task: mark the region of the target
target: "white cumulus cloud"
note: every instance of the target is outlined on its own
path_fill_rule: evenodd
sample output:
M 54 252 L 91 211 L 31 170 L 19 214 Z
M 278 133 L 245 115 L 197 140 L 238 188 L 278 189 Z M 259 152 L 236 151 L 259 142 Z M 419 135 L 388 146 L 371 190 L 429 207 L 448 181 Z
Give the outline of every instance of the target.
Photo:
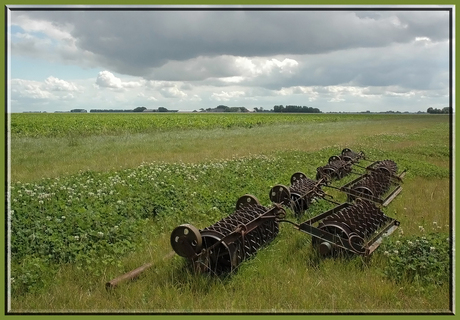
M 21 98 L 37 100 L 46 99 L 52 100 L 69 99 L 73 99 L 77 96 L 72 92 L 78 92 L 82 90 L 76 84 L 51 76 L 42 82 L 40 81 L 20 79 L 12 79 L 10 83 L 12 98 L 15 99 Z
M 144 80 L 134 81 L 123 81 L 112 73 L 108 71 L 105 71 L 107 70 L 99 72 L 99 73 L 96 80 L 96 84 L 100 87 L 116 89 L 120 89 L 140 87 L 144 85 L 145 81 Z
M 240 97 L 245 95 L 245 92 L 243 91 L 222 91 L 219 93 L 214 93 L 211 95 L 211 99 L 217 101 L 229 101 L 235 98 Z
M 48 90 L 55 91 L 77 91 L 80 89 L 74 83 L 70 82 L 51 76 L 46 79 L 45 80 L 45 84 L 48 89 Z

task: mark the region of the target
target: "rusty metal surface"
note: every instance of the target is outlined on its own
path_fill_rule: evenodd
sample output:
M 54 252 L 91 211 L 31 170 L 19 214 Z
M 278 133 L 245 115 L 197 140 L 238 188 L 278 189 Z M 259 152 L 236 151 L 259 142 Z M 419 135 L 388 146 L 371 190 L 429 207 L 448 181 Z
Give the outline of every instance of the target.
M 173 230 L 171 237 L 171 244 L 173 248 L 178 254 L 184 252 L 193 252 L 193 254 L 187 255 L 182 255 L 191 260 L 194 270 L 201 272 L 211 272 L 217 274 L 229 273 L 233 271 L 245 260 L 254 256 L 259 249 L 268 244 L 276 237 L 279 231 L 279 220 L 285 216 L 285 210 L 280 206 L 268 207 L 262 206 L 254 196 L 250 195 L 246 195 L 238 199 L 235 212 L 210 226 L 199 231 L 201 243 L 200 250 L 196 250 L 195 239 L 190 239 L 186 237 L 180 238 L 176 238 L 177 234 L 181 232 L 180 226 Z
M 402 178 L 405 174 L 405 170 L 399 175 L 397 175 L 398 168 L 396 163 L 392 160 L 385 160 L 381 161 L 377 161 L 366 167 L 367 172 L 338 189 L 348 194 L 347 201 L 351 202 L 358 198 L 363 198 L 385 206 L 386 206 L 401 192 L 402 188 L 401 186 Z
M 357 152 L 344 148 L 340 155 L 331 156 L 326 165 L 317 168 L 316 180 L 309 179 L 303 172 L 295 172 L 290 178 L 291 186 L 276 185 L 270 190 L 269 197 L 272 202 L 272 207 L 262 206 L 254 195 L 246 194 L 237 200 L 234 213 L 201 230 L 189 224 L 182 224 L 173 230 L 170 237 L 170 242 L 173 249 L 164 259 L 172 257 L 174 252 L 190 261 L 193 270 L 200 272 L 209 272 L 215 274 L 224 274 L 232 272 L 244 261 L 254 256 L 258 250 L 272 242 L 280 231 L 279 224 L 285 222 L 292 224 L 297 229 L 312 236 L 312 245 L 322 255 L 334 255 L 341 252 L 345 252 L 367 256 L 376 250 L 384 237 L 393 233 L 399 226 L 399 221 L 385 215 L 380 208 L 389 204 L 402 190 L 401 184 L 407 170 L 398 174 L 398 165 L 391 159 L 376 161 L 365 167 L 358 165 L 361 160 L 367 160 L 363 151 Z M 286 213 L 282 206 L 291 208 L 298 217 L 309 208 L 313 201 L 319 198 L 335 203 L 335 207 L 299 224 L 285 219 Z M 114 288 L 123 281 L 135 279 L 144 271 L 152 267 L 153 263 L 148 263 L 106 283 L 106 289 Z M 347 202 L 341 203 L 326 199 L 329 195 L 321 189 L 325 186 L 347 193 Z M 361 175 L 340 188 L 332 185 L 332 181 L 341 179 L 351 173 Z M 352 170 L 354 166 L 365 169 L 365 173 L 357 173 Z
M 296 172 L 290 177 L 291 185 L 287 187 L 283 185 L 276 185 L 270 190 L 269 194 L 270 200 L 274 203 L 281 204 L 291 208 L 297 216 L 298 216 L 308 209 L 314 199 L 319 198 L 324 198 L 326 195 L 322 189 L 323 181 L 316 181 L 309 178 L 302 172 Z
M 371 202 L 359 199 L 353 203 L 344 203 L 314 218 L 308 220 L 298 226 L 298 229 L 312 236 L 312 244 L 322 255 L 335 254 L 343 250 L 356 254 L 365 255 L 371 254 L 378 246 L 384 233 L 382 231 L 378 233 L 379 229 L 383 229 L 386 232 L 393 231 L 400 223 L 387 216 L 376 206 Z M 377 233 L 379 236 L 372 236 Z
M 339 180 L 346 176 L 352 172 L 352 168 L 353 162 L 351 161 L 347 161 L 338 156 L 331 156 L 329 159 L 327 164 L 323 166 L 317 168 L 316 180 L 322 179 L 326 181 L 330 182 L 334 180 Z
M 349 162 L 356 163 L 357 163 L 362 159 L 366 159 L 365 153 L 363 151 L 357 152 L 355 152 L 348 148 L 346 148 L 342 150 L 341 155 L 342 160 Z

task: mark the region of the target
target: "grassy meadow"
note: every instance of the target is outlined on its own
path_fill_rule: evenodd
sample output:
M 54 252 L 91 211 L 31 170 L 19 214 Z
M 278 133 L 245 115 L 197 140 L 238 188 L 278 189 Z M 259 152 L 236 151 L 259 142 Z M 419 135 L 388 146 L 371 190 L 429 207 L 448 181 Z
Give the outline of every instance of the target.
M 448 313 L 452 312 L 450 267 L 451 213 L 449 116 L 439 115 L 261 114 L 11 114 L 10 119 L 10 178 L 11 274 L 9 303 L 11 312 L 129 312 L 166 313 L 176 312 L 257 313 Z M 346 147 L 356 151 L 364 151 L 370 160 L 394 159 L 400 171 L 407 169 L 401 194 L 382 211 L 401 222 L 400 227 L 368 258 L 358 257 L 321 258 L 312 247 L 310 236 L 294 229 L 291 224 L 281 223 L 279 235 L 253 258 L 242 263 L 235 273 L 225 277 L 192 273 L 184 259 L 176 255 L 169 257 L 171 231 L 180 224 L 189 223 L 202 229 L 231 214 L 239 197 L 248 193 L 257 197 L 263 205 L 270 206 L 268 192 L 275 183 L 288 185 L 292 173 L 299 171 L 314 179 L 318 167 Z M 149 262 L 155 263 L 135 281 L 126 282 L 112 290 L 105 290 L 105 282 Z M 298 221 L 289 209 L 287 219 L 301 222 L 332 208 L 333 204 L 318 199 Z M 346 201 L 346 195 L 332 189 L 323 189 L 338 202 Z M 357 176 L 351 175 L 333 184 L 339 187 Z

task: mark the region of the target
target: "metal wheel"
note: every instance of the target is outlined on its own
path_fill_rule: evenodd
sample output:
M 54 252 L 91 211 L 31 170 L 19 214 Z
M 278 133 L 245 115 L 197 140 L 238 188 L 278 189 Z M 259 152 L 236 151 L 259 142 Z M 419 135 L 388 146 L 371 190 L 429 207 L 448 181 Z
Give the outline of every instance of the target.
M 392 173 L 389 168 L 382 166 L 380 167 L 375 168 L 376 172 L 381 173 L 388 177 L 391 177 L 392 175 Z
M 305 179 L 307 178 L 305 174 L 301 172 L 297 172 L 292 175 L 290 181 L 292 186 L 292 183 L 293 185 L 295 181 Z
M 335 156 L 331 156 L 328 161 L 328 163 L 330 163 L 336 161 L 341 160 L 338 156 L 334 155 Z
M 236 205 L 236 210 L 243 208 L 247 206 L 261 205 L 259 201 L 255 196 L 248 194 L 246 194 L 238 199 Z
M 374 196 L 374 194 L 372 190 L 367 187 L 363 186 L 359 186 L 354 188 L 353 189 L 353 190 L 358 192 L 365 197 L 366 196 Z
M 350 245 L 356 252 L 361 254 L 365 253 L 365 248 L 363 247 L 364 241 L 364 239 L 357 234 L 355 233 L 354 233 L 350 235 L 348 240 Z
M 170 239 L 171 245 L 174 251 L 179 255 L 186 258 L 192 258 L 196 253 L 200 252 L 202 245 L 202 238 L 199 230 L 195 227 L 189 224 L 184 224 L 177 227 L 172 231 Z
M 290 204 L 291 194 L 289 190 L 286 186 L 282 185 L 275 185 L 270 191 L 269 196 L 270 200 L 274 203 L 281 204 L 285 206 L 289 206 Z
M 349 236 L 352 232 L 349 226 L 343 222 L 329 222 L 331 223 L 321 224 L 317 227 L 329 233 L 337 236 L 344 241 L 348 241 Z M 324 241 L 318 238 L 314 237 L 312 240 L 312 245 L 315 246 L 321 255 L 328 255 L 336 253 L 339 249 L 334 244 L 327 241 Z

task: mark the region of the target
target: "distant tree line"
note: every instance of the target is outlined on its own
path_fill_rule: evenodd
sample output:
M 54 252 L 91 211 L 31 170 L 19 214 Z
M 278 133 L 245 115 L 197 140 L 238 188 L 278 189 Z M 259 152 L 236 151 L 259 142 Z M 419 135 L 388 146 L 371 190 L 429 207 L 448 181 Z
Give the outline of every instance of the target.
M 256 112 L 273 112 L 273 110 L 264 110 L 264 109 L 263 107 L 257 108 L 259 107 L 255 107 L 254 110 Z
M 229 107 L 224 105 L 220 105 L 215 108 L 206 108 L 208 109 L 201 108 L 200 111 L 203 112 L 250 112 L 244 107 Z
M 314 108 L 305 106 L 302 106 L 288 105 L 284 107 L 283 105 L 275 105 L 273 110 L 274 112 L 287 113 L 322 113 L 318 108 Z
M 129 109 L 124 110 L 120 109 L 90 109 L 90 113 L 100 113 L 104 112 L 108 113 L 113 112 L 113 113 L 130 112 L 134 112 L 134 110 L 132 109 L 127 110 Z
M 90 112 L 98 113 L 103 112 L 114 112 L 118 113 L 127 112 L 142 112 L 146 111 L 153 112 L 176 112 L 179 110 L 168 110 L 168 109 L 164 107 L 160 107 L 156 110 L 147 110 L 147 108 L 145 107 L 137 107 L 133 109 L 124 109 L 126 110 L 118 109 L 91 109 Z
M 442 109 L 439 109 L 430 107 L 430 108 L 427 109 L 427 113 L 434 114 L 449 114 L 451 113 L 450 110 L 452 108 L 446 107 Z

